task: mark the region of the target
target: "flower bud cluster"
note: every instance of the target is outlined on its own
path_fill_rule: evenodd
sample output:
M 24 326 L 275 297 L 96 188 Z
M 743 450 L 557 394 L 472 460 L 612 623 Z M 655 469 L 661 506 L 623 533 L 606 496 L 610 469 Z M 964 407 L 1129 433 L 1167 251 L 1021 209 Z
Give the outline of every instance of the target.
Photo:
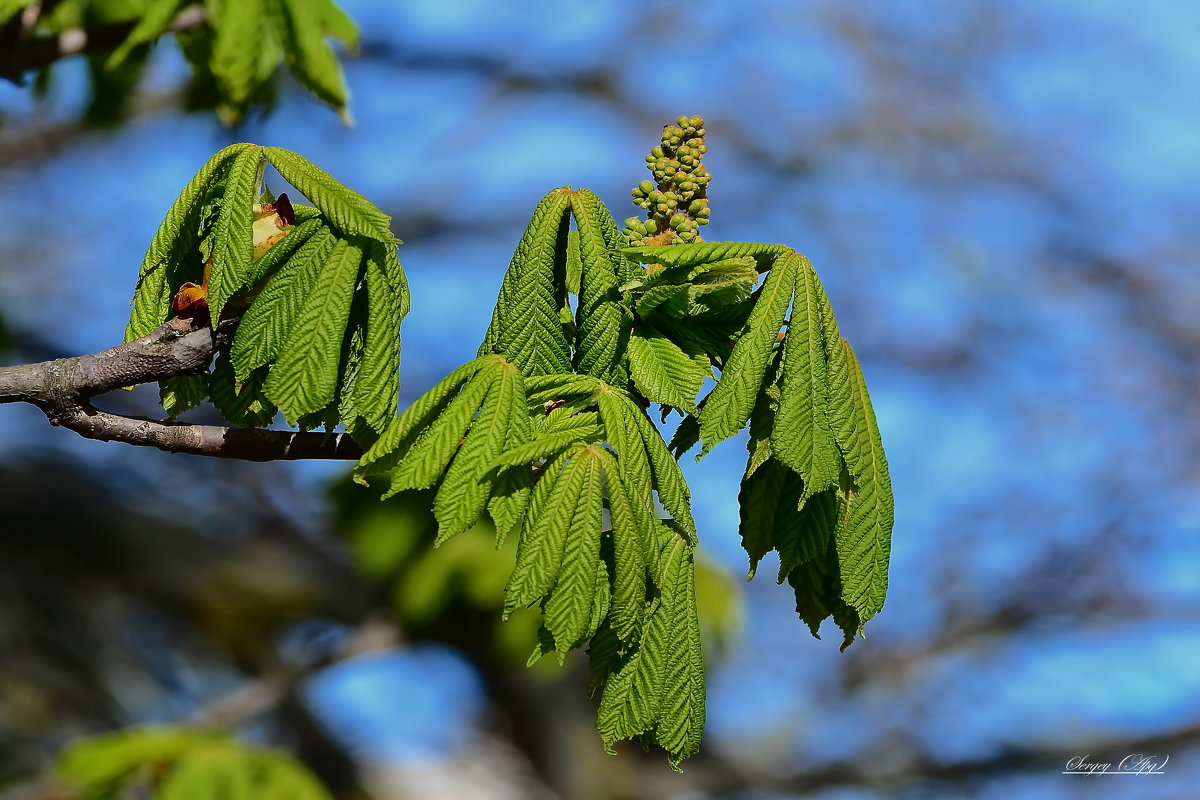
M 632 190 L 633 203 L 649 213 L 646 222 L 634 216 L 626 220 L 624 232 L 632 246 L 681 243 L 701 241 L 698 231 L 699 227 L 708 223 L 710 212 L 706 192 L 711 176 L 700 160 L 706 152 L 704 121 L 700 116 L 680 116 L 675 123 L 664 128 L 659 146 L 654 147 L 645 159 L 655 181 L 645 180 Z

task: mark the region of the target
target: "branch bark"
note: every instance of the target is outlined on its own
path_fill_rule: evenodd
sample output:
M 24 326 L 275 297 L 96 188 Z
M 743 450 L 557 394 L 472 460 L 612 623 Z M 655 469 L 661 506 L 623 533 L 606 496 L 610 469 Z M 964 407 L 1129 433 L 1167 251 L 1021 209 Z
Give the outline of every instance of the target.
M 314 459 L 359 459 L 363 451 L 348 435 L 231 428 L 123 416 L 94 408 L 91 398 L 120 388 L 177 376 L 203 374 L 220 345 L 226 344 L 236 321 L 224 322 L 218 330 L 183 319 L 173 319 L 148 335 L 99 353 L 18 366 L 0 367 L 0 403 L 27 402 L 43 410 L 52 425 L 68 428 L 86 438 L 153 447 L 169 452 L 256 461 Z

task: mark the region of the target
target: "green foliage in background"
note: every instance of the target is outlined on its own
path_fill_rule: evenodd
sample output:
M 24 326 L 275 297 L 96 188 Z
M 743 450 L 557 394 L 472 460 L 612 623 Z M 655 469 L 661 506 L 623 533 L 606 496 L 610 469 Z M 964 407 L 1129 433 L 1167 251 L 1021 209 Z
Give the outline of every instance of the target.
M 93 97 L 88 113 L 89 120 L 101 124 L 119 122 L 124 107 L 141 78 L 151 45 L 171 33 L 192 71 L 188 102 L 194 108 L 215 108 L 223 122 L 233 125 L 252 108 L 269 106 L 283 67 L 316 99 L 334 109 L 348 121 L 348 96 L 342 70 L 330 41 L 336 41 L 352 52 L 359 46 L 358 27 L 333 0 L 62 0 L 38 16 L 27 38 L 51 40 L 67 31 L 83 29 L 92 37 L 113 30 L 122 34 L 115 49 L 88 54 Z M 34 4 L 26 0 L 0 0 L 0 26 Z M 37 77 L 37 85 L 45 90 L 49 73 Z
M 102 800 L 120 797 L 147 797 L 163 800 L 332 800 L 327 790 L 302 764 L 277 751 L 247 745 L 216 732 L 181 727 L 133 728 L 80 740 L 67 748 L 59 758 L 58 775 L 74 797 L 83 800 Z

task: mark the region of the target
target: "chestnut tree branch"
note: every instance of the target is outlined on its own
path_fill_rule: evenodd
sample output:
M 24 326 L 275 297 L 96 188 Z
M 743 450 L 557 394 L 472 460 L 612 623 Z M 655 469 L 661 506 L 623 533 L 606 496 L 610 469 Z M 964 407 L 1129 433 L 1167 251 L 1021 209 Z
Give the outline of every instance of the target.
M 124 416 L 97 409 L 90 403 L 93 397 L 128 386 L 180 376 L 204 373 L 218 348 L 227 342 L 237 321 L 225 321 L 217 330 L 177 317 L 146 336 L 98 353 L 0 368 L 0 403 L 27 402 L 43 410 L 52 425 L 66 427 L 87 438 L 153 447 L 169 452 L 257 461 L 312 459 L 359 459 L 363 450 L 346 434 L 230 428 Z

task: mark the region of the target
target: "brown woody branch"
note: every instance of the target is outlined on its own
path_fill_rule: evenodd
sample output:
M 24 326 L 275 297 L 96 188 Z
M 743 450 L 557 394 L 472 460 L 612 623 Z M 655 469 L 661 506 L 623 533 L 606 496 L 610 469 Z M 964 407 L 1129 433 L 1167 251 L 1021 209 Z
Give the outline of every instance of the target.
M 69 29 L 52 36 L 34 34 L 34 29 L 45 4 L 32 6 L 11 21 L 0 34 L 0 77 L 19 84 L 26 73 L 48 66 L 63 58 L 111 50 L 121 44 L 132 30 L 135 23 L 124 23 Z M 206 24 L 205 10 L 199 5 L 191 5 L 181 10 L 165 31 L 166 34 L 191 30 Z
M 153 447 L 169 452 L 257 461 L 313 459 L 358 459 L 363 453 L 347 434 L 304 433 L 261 429 L 239 429 L 124 416 L 97 409 L 90 402 L 93 397 L 124 387 L 178 376 L 204 374 L 217 349 L 227 342 L 235 321 L 226 322 L 217 330 L 182 319 L 173 319 L 148 335 L 99 353 L 18 366 L 0 367 L 0 403 L 27 402 L 43 410 L 52 425 L 66 427 L 87 438 Z

